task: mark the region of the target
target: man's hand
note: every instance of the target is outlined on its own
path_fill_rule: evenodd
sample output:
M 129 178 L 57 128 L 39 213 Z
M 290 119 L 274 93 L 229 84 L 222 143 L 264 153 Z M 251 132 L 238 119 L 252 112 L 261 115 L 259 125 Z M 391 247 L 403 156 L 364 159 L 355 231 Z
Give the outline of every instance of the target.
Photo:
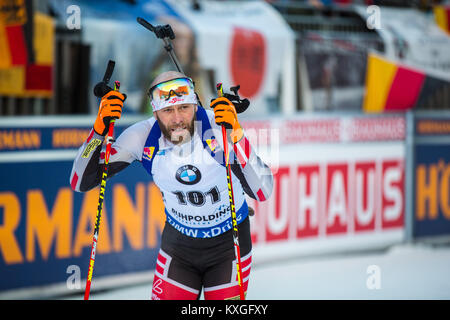
M 110 121 L 113 119 L 119 119 L 121 116 L 123 105 L 126 98 L 126 95 L 119 92 L 111 90 L 106 94 L 102 97 L 100 104 L 99 111 L 96 120 L 94 124 L 94 131 L 98 134 L 104 136 L 107 134 Z
M 219 125 L 225 125 L 225 129 L 232 129 L 230 135 L 231 140 L 232 138 L 233 143 L 237 143 L 242 138 L 244 134 L 243 130 L 238 121 L 235 107 L 232 102 L 228 99 L 224 97 L 219 97 L 219 98 L 212 100 L 210 106 L 213 110 L 215 114 L 215 122 Z

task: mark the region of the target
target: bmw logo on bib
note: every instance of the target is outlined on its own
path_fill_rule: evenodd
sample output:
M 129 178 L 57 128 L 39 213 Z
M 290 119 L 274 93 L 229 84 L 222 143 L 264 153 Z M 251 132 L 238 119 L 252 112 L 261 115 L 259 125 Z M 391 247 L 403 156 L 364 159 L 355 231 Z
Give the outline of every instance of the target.
M 176 171 L 176 178 L 180 183 L 188 185 L 192 185 L 197 183 L 200 181 L 201 177 L 201 173 L 200 173 L 199 169 L 194 166 L 190 165 L 185 165 L 181 167 Z

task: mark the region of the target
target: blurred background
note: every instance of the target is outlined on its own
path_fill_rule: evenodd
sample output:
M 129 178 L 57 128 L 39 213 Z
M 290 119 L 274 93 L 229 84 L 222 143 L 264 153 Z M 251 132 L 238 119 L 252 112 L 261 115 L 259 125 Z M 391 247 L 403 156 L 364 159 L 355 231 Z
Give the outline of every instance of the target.
M 363 298 L 399 299 L 412 298 L 450 299 L 450 281 L 445 271 L 450 267 L 450 83 L 450 1 L 355 0 L 253 1 L 159 0 L 0 0 L 0 299 L 76 297 L 84 290 L 98 197 L 98 189 L 83 194 L 72 192 L 69 179 L 73 160 L 80 145 L 86 140 L 97 113 L 99 101 L 93 94 L 94 85 L 102 79 L 109 59 L 117 63 L 111 80 L 119 80 L 127 97 L 122 118 L 116 123 L 116 136 L 133 123 L 152 116 L 146 92 L 153 79 L 161 72 L 175 69 L 161 41 L 135 21 L 140 16 L 155 25 L 171 24 L 176 36 L 172 44 L 185 73 L 193 79 L 204 107 L 216 96 L 215 85 L 221 81 L 226 89 L 239 83 L 241 96 L 250 99 L 251 107 L 239 117 L 253 145 L 272 169 L 276 183 L 270 200 L 260 203 L 247 199 L 256 212 L 251 222 L 254 247 L 254 299 Z M 107 299 L 147 299 L 150 295 L 152 277 L 165 217 L 160 192 L 138 163 L 108 182 L 92 291 L 111 290 L 144 282 L 146 288 L 103 296 Z M 343 284 L 322 276 L 331 269 L 343 271 L 341 256 L 352 253 L 358 260 L 346 261 L 348 272 L 332 279 L 347 279 Z M 272 274 L 279 272 L 288 275 L 285 282 L 270 283 L 269 266 Z M 408 276 L 422 281 L 420 292 L 406 284 Z M 320 255 L 321 267 L 301 263 Z M 384 290 L 377 286 L 378 275 L 385 274 Z M 294 265 L 284 271 L 286 258 Z M 378 253 L 373 263 L 366 255 Z

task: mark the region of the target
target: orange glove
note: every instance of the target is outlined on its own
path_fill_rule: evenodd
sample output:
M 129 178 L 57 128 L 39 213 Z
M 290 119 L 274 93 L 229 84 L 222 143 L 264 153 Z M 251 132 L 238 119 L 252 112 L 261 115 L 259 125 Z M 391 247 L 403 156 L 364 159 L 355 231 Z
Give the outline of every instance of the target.
M 98 134 L 104 136 L 107 134 L 109 126 L 110 121 L 113 119 L 119 119 L 121 116 L 123 105 L 126 98 L 126 95 L 119 92 L 111 90 L 106 94 L 102 97 L 98 113 L 96 120 L 94 124 L 94 131 Z
M 219 125 L 225 125 L 225 129 L 231 129 L 230 137 L 234 144 L 241 140 L 244 134 L 243 130 L 239 123 L 237 119 L 237 115 L 235 107 L 232 102 L 228 99 L 224 97 L 220 97 L 211 101 L 210 106 L 213 110 L 215 114 L 215 122 Z

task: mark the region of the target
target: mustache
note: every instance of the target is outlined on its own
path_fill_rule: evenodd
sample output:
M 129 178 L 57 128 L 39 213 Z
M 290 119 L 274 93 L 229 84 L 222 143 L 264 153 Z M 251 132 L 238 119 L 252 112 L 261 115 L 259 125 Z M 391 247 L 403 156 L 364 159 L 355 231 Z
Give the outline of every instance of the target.
M 181 128 L 186 129 L 190 127 L 190 124 L 188 123 L 180 123 L 182 124 L 177 124 L 168 126 L 168 129 L 171 130 Z
M 174 131 L 181 128 L 189 131 L 190 136 L 194 135 L 195 125 L 195 116 L 194 119 L 190 122 L 184 122 L 176 124 L 166 126 L 159 122 L 161 130 L 164 136 L 170 141 L 171 141 L 176 144 L 183 142 L 184 138 L 183 136 L 171 136 L 176 132 Z

